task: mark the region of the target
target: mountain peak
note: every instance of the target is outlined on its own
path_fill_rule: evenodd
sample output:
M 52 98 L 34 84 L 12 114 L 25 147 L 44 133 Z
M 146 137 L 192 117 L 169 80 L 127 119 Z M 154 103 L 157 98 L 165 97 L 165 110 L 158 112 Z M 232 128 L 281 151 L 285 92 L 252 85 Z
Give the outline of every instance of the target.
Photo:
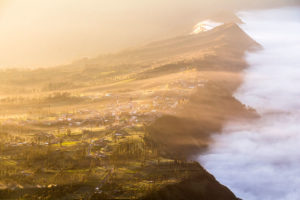
M 224 23 L 214 21 L 212 20 L 206 20 L 202 21 L 198 23 L 194 26 L 194 29 L 192 33 L 190 34 L 199 34 L 199 33 L 208 31 L 213 29 L 218 26 L 222 25 Z

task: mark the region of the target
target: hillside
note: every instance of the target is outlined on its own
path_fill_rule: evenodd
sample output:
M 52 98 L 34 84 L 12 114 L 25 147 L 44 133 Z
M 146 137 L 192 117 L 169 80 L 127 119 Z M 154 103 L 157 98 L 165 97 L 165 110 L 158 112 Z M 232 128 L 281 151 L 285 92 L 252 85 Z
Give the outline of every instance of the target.
M 248 66 L 243 58 L 246 50 L 254 50 L 260 46 L 248 36 L 235 23 L 227 23 L 212 30 L 194 35 L 186 35 L 125 50 L 116 54 L 104 55 L 91 59 L 86 58 L 68 65 L 51 68 L 28 70 L 5 70 L 0 73 L 0 129 L 1 133 L 0 144 L 0 199 L 35 199 L 39 198 L 50 199 L 176 199 L 237 199 L 230 190 L 220 184 L 198 164 L 191 161 L 196 154 L 204 150 L 211 142 L 211 135 L 220 131 L 224 122 L 233 117 L 256 117 L 255 112 L 241 104 L 232 95 L 243 79 L 239 73 Z M 192 196 L 183 198 L 187 193 Z

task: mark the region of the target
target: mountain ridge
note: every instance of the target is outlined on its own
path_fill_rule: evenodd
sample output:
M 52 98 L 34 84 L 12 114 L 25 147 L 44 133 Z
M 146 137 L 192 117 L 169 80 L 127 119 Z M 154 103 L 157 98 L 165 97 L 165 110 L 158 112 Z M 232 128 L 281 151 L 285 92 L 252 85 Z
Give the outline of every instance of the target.
M 132 195 L 136 198 L 157 199 L 172 198 L 184 199 L 185 194 L 190 193 L 189 199 L 208 199 L 212 200 L 229 199 L 236 199 L 233 193 L 219 182 L 198 164 L 192 163 L 196 155 L 204 151 L 213 142 L 211 136 L 219 132 L 226 121 L 232 118 L 247 118 L 256 117 L 256 113 L 239 102 L 232 95 L 242 81 L 241 73 L 247 66 L 244 56 L 246 51 L 259 48 L 258 44 L 254 41 L 235 23 L 227 23 L 212 30 L 194 35 L 187 35 L 156 42 L 140 47 L 127 50 L 111 55 L 106 55 L 91 59 L 85 59 L 66 66 L 31 70 L 5 70 L 0 75 L 0 93 L 4 96 L 0 101 L 0 114 L 6 116 L 1 130 L 6 131 L 7 135 L 16 133 L 11 130 L 17 130 L 28 138 L 34 144 L 46 135 L 48 145 L 44 146 L 39 142 L 34 146 L 27 145 L 19 147 L 34 149 L 39 146 L 38 152 L 48 152 L 50 156 L 47 166 L 55 172 L 56 181 L 58 172 L 64 174 L 64 178 L 56 188 L 37 188 L 26 186 L 13 192 L 9 189 L 0 191 L 0 194 L 21 196 L 28 191 L 29 197 L 49 195 L 56 199 L 61 197 L 60 190 L 67 190 L 69 195 L 83 191 L 90 193 L 91 198 L 98 199 L 124 198 Z M 80 182 L 64 182 L 73 177 L 64 172 L 60 158 L 64 155 L 68 157 L 69 153 L 72 168 L 86 167 L 89 175 Z M 97 168 L 105 163 L 105 171 L 108 177 L 100 187 L 106 188 L 101 195 L 93 192 L 98 185 L 99 177 Z M 33 161 L 40 169 L 35 171 L 34 177 L 42 177 L 47 170 L 34 156 Z M 95 154 L 78 158 L 73 155 L 77 148 L 83 148 L 83 156 L 89 151 Z M 105 146 L 100 152 L 92 152 L 100 146 L 94 140 Z M 24 117 L 11 120 L 9 116 L 13 116 L 24 115 Z M 145 181 L 150 184 L 149 189 L 144 189 Z M 132 160 L 133 153 L 141 160 Z M 89 150 L 84 149 L 87 145 L 94 146 Z M 136 173 L 125 173 L 127 169 Z M 122 192 L 116 194 L 115 187 Z M 59 142 L 62 137 L 67 143 Z M 137 185 L 142 192 L 136 192 Z M 51 158 L 56 160 L 50 165 Z M 132 146 L 129 152 L 124 150 Z M 17 152 L 19 146 L 13 146 Z M 55 168 L 61 169 L 56 173 Z

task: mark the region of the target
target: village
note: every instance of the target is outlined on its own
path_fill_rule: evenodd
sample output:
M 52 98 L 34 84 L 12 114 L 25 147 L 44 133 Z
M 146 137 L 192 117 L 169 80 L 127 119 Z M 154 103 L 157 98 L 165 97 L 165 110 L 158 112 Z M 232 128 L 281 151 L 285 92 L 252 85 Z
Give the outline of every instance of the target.
M 71 102 L 68 110 L 60 108 L 61 99 L 68 97 L 67 101 L 72 98 L 72 94 L 59 94 L 59 102 L 52 101 L 58 96 L 51 96 L 51 104 L 44 104 L 40 111 L 8 115 L 2 115 L 0 122 L 1 137 L 0 142 L 0 157 L 1 161 L 0 180 L 0 189 L 9 189 L 20 190 L 26 188 L 52 188 L 62 184 L 74 184 L 78 182 L 90 182 L 94 187 L 92 194 L 102 195 L 102 188 L 106 184 L 111 184 L 113 179 L 117 179 L 128 175 L 128 170 L 144 170 L 153 165 L 173 165 L 174 160 L 161 157 L 158 146 L 151 144 L 151 138 L 147 137 L 147 126 L 163 115 L 173 115 L 187 103 L 190 95 L 200 87 L 204 87 L 205 81 L 196 79 L 194 75 L 192 80 L 183 79 L 175 80 L 159 87 L 127 92 L 105 92 L 90 93 L 77 95 L 75 99 L 81 99 L 78 104 Z M 154 183 L 151 179 L 142 184 L 144 189 L 153 187 Z M 166 177 L 161 180 L 159 184 L 166 184 L 176 180 Z M 150 179 L 140 175 L 141 182 Z M 34 178 L 35 186 L 31 183 Z M 137 186 L 132 185 L 132 190 Z M 98 179 L 97 184 L 93 180 Z

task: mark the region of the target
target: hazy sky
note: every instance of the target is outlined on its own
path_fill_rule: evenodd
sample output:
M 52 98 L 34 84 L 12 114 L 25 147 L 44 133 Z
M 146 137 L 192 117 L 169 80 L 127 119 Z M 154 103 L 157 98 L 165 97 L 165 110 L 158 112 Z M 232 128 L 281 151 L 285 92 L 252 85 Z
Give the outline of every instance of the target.
M 185 33 L 191 31 L 194 24 L 196 23 L 211 10 L 218 10 L 238 5 L 242 5 L 245 1 L 231 0 L 226 1 L 218 0 L 0 0 L 0 67 L 27 67 L 48 66 L 70 62 L 73 60 L 86 56 L 95 56 L 101 53 L 106 52 L 114 51 L 118 49 L 158 39 Z M 261 2 L 253 0 L 249 2 Z
M 184 32 L 177 27 L 184 22 L 184 15 L 190 13 L 196 13 L 196 8 L 194 9 L 188 5 L 192 4 L 193 0 L 182 7 L 183 1 L 168 1 L 153 0 L 149 1 L 133 0 L 23 0 L 9 0 L 4 2 L 0 11 L 0 66 L 29 66 L 52 65 L 60 63 L 65 63 L 83 56 L 94 56 L 102 52 L 106 52 L 152 40 L 156 38 L 162 38 L 172 33 L 171 31 Z M 183 19 L 181 23 L 179 19 Z

